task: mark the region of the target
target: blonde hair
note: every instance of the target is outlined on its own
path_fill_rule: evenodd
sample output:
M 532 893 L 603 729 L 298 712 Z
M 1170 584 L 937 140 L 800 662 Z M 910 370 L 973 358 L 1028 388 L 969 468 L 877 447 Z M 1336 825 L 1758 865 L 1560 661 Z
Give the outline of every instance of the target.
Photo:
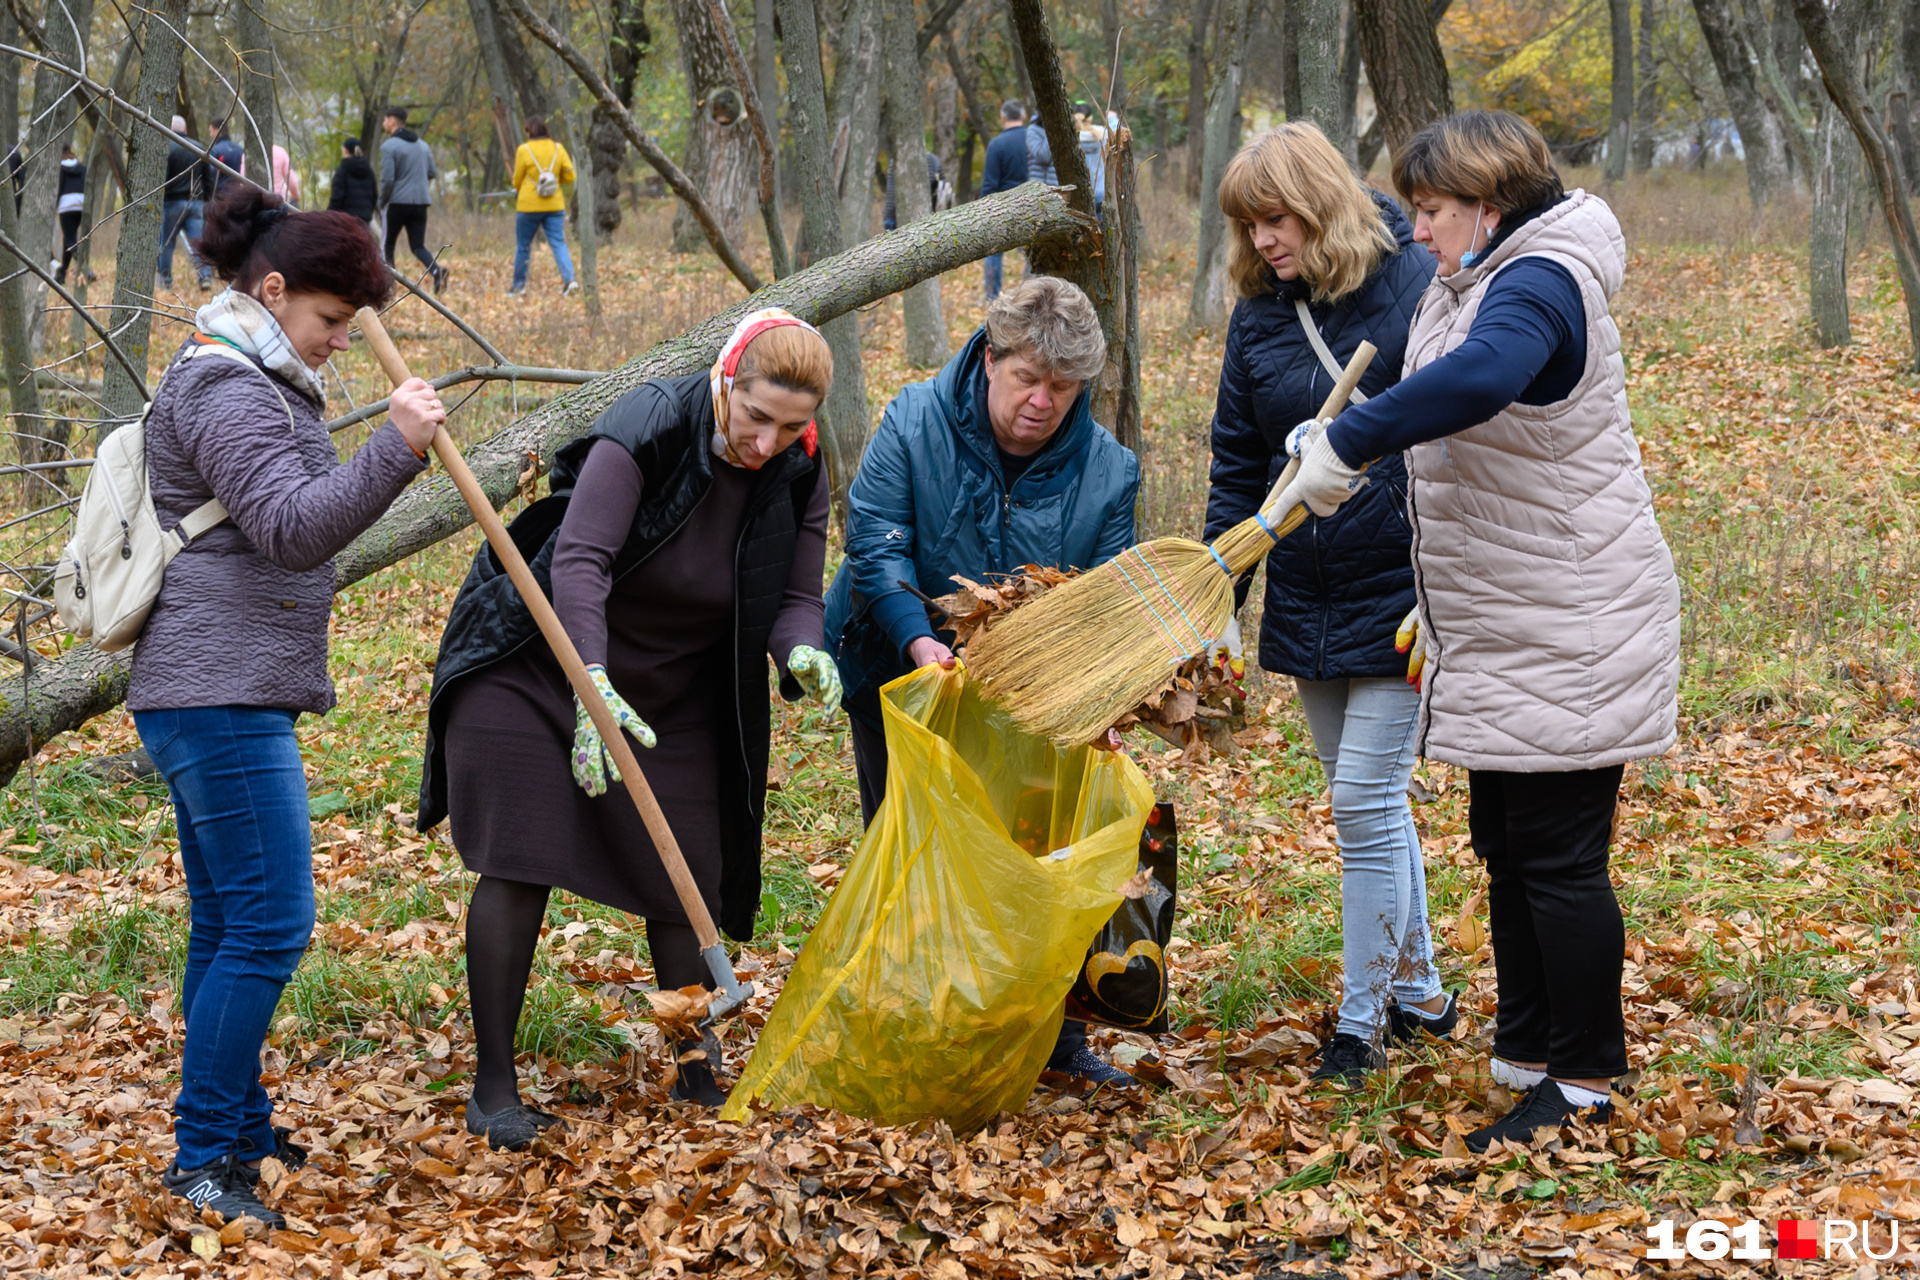
M 1300 219 L 1306 232 L 1299 258 L 1301 277 L 1311 288 L 1313 301 L 1333 302 L 1355 291 L 1396 245 L 1367 188 L 1356 179 L 1342 156 L 1313 123 L 1285 123 L 1249 141 L 1233 158 L 1222 177 L 1217 200 L 1229 221 L 1230 247 L 1228 270 L 1240 297 L 1270 294 L 1277 283 L 1271 268 L 1254 247 L 1247 222 L 1283 210 Z
M 1107 351 L 1097 312 L 1085 293 L 1069 281 L 1049 276 L 1031 276 L 1003 293 L 988 307 L 985 324 L 989 348 L 996 361 L 1015 354 L 1028 356 L 1052 375 L 1083 382 L 1097 376 L 1105 366 Z
M 1405 142 L 1393 159 L 1392 172 L 1395 186 L 1409 201 L 1423 195 L 1448 197 L 1488 205 L 1507 217 L 1559 198 L 1565 191 L 1545 138 L 1532 123 L 1510 112 L 1477 110 L 1460 113 L 1431 123 Z
M 765 380 L 791 391 L 813 395 L 823 401 L 830 391 L 833 379 L 832 354 L 824 338 L 815 331 L 796 324 L 782 324 L 765 330 L 753 338 L 742 353 L 735 372 L 735 386 L 743 386 L 757 380 Z

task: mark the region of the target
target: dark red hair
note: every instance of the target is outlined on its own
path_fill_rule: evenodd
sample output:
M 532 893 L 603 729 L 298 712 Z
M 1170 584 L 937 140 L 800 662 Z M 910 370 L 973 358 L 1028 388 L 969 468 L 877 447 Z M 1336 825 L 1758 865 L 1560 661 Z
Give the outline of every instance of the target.
M 251 293 L 269 273 L 280 272 L 290 292 L 332 293 L 356 307 L 383 305 L 392 292 L 391 275 L 368 224 L 342 211 L 296 212 L 281 197 L 247 182 L 233 181 L 205 210 L 203 234 L 195 246 L 202 259 L 239 291 Z

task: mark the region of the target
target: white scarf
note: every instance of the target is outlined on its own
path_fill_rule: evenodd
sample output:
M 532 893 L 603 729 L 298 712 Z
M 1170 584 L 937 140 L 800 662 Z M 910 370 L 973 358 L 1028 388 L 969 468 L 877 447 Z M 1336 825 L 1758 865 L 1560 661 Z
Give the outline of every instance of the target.
M 256 298 L 228 287 L 196 311 L 196 326 L 200 332 L 225 341 L 259 360 L 265 367 L 293 385 L 324 409 L 325 387 L 317 371 L 310 369 L 295 350 L 275 318 Z

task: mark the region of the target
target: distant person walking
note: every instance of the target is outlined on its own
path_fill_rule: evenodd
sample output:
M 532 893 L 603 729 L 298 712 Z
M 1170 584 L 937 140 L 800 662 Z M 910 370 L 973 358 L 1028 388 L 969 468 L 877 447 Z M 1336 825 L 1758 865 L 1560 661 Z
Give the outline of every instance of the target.
M 1105 191 L 1105 156 L 1109 139 L 1109 129 L 1099 122 L 1092 104 L 1083 102 L 1074 105 L 1074 115 L 1079 145 L 1084 157 L 1092 184 L 1097 217 L 1103 207 Z
M 301 198 L 301 187 L 297 170 L 291 164 L 289 154 L 284 147 L 276 143 L 271 147 L 272 192 L 296 207 Z
M 75 156 L 71 145 L 63 145 L 58 177 L 57 213 L 61 232 L 62 251 L 55 274 L 56 280 L 64 286 L 68 268 L 75 254 L 85 201 L 86 165 Z M 88 279 L 94 278 L 89 270 Z
M 173 286 L 172 270 L 175 242 L 183 237 L 201 292 L 210 290 L 212 270 L 199 256 L 196 245 L 202 233 L 204 203 L 212 176 L 210 168 L 188 144 L 185 118 L 175 114 L 170 122 L 175 139 L 170 142 L 163 199 L 163 223 L 157 270 L 160 285 L 170 290 Z
M 1024 104 L 1016 100 L 1007 100 L 1002 107 L 1002 132 L 987 144 L 979 194 L 982 198 L 1013 189 L 1028 181 L 1028 150 L 1026 134 L 1026 112 Z M 990 303 L 999 296 L 1003 285 L 1003 254 L 995 253 L 983 259 L 985 300 Z
M 396 106 L 388 109 L 381 124 L 388 137 L 381 147 L 379 198 L 387 219 L 383 254 L 391 267 L 399 234 L 404 229 L 414 256 L 429 270 L 436 294 L 443 291 L 449 274 L 427 247 L 426 230 L 428 211 L 432 202 L 429 183 L 437 174 L 430 147 L 407 124 L 407 109 Z
M 241 176 L 245 177 L 245 159 L 243 146 L 231 137 L 227 119 L 215 121 L 211 128 L 209 150 L 212 158 Z M 216 199 L 235 178 L 218 168 L 209 165 L 209 181 L 203 197 L 209 201 Z
M 890 231 L 897 228 L 897 210 L 894 180 L 896 167 L 890 159 L 886 177 L 883 211 L 883 229 Z M 926 155 L 929 189 L 929 211 L 937 210 L 942 177 L 941 165 L 938 157 L 929 151 Z
M 342 141 L 342 158 L 332 177 L 328 210 L 346 212 L 362 221 L 371 223 L 377 207 L 378 189 L 376 177 L 369 161 L 365 158 L 359 138 L 349 136 Z
M 543 117 L 528 117 L 523 127 L 528 139 L 517 148 L 512 183 L 517 188 L 516 249 L 510 295 L 520 295 L 526 291 L 532 241 L 543 230 L 563 281 L 560 294 L 568 297 L 579 290 L 565 235 L 567 193 L 576 181 L 576 170 L 565 148 L 553 138 Z
M 1044 182 L 1050 185 L 1058 185 L 1057 171 L 1051 151 L 1051 146 L 1042 123 L 1036 119 L 1028 125 L 1025 134 L 1027 157 L 1027 180 Z

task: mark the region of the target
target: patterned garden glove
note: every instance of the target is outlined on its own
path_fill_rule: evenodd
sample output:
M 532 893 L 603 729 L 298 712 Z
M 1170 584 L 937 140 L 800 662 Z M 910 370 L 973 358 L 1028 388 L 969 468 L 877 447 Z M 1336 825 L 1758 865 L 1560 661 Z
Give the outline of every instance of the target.
M 792 650 L 787 663 L 788 669 L 815 700 L 830 714 L 840 706 L 843 690 L 836 663 L 826 653 L 805 645 L 799 645 Z
M 1242 634 L 1237 616 L 1231 616 L 1222 635 L 1213 642 L 1214 661 L 1222 667 L 1233 683 L 1238 684 L 1243 680 L 1245 671 Z
M 575 695 L 576 725 L 571 764 L 572 774 L 578 785 L 592 797 L 607 793 L 610 785 L 622 779 L 584 705 Z M 657 739 L 654 732 L 615 690 L 603 666 L 596 664 L 587 667 L 590 677 L 617 722 L 645 748 L 656 746 Z
M 1417 606 L 1406 615 L 1396 633 L 1395 646 L 1397 651 L 1408 654 L 1407 682 L 1416 688 L 1420 688 L 1426 657 L 1426 640 L 1421 628 Z

